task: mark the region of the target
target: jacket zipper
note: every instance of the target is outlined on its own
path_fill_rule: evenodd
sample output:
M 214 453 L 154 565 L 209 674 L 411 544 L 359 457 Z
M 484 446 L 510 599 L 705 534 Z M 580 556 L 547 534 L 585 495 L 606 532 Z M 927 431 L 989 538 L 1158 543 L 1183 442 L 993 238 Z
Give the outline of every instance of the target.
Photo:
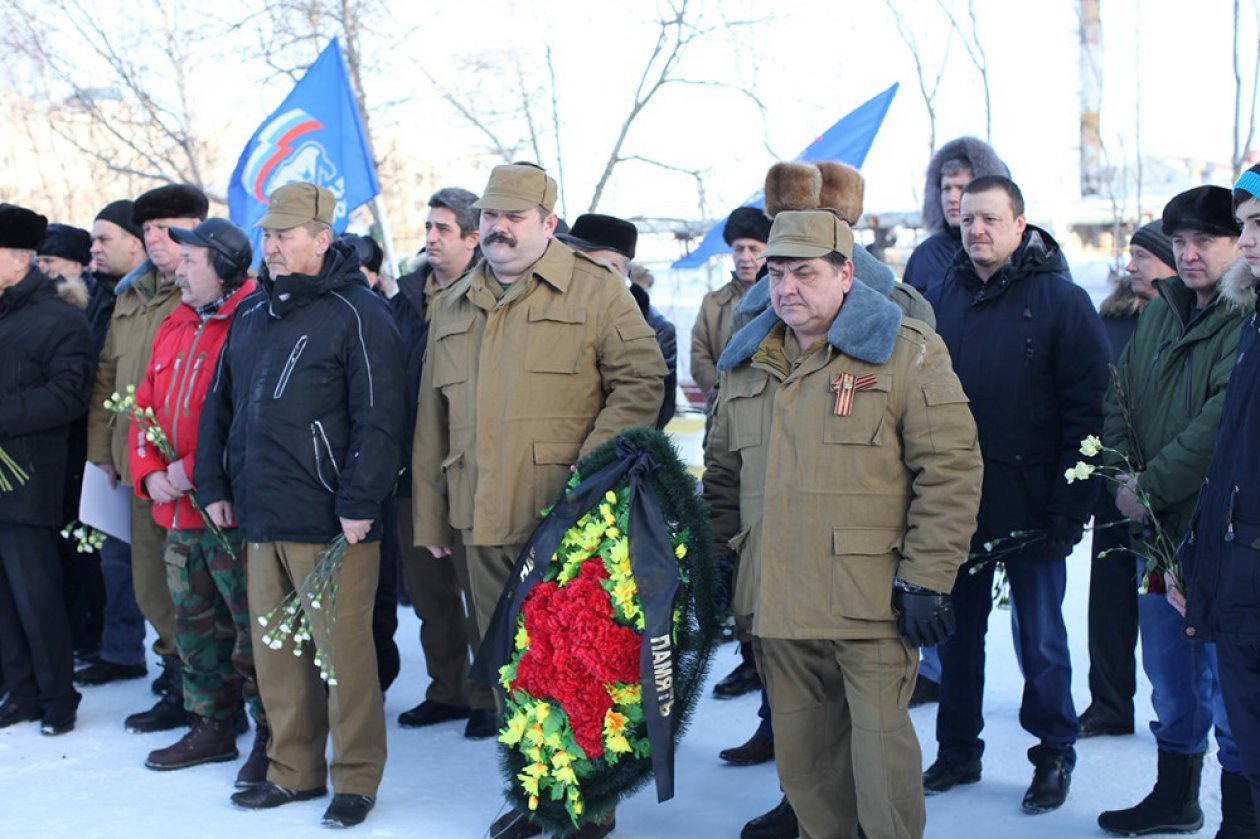
M 170 415 L 170 403 L 173 390 L 177 393 L 179 384 L 179 371 L 183 356 L 177 356 L 174 360 L 171 384 L 167 389 L 163 404 L 163 415 Z
M 324 478 L 321 465 L 322 460 L 321 455 L 320 444 L 321 440 L 329 462 L 333 468 L 336 478 L 340 480 L 340 469 L 332 452 L 331 447 L 321 422 L 316 420 L 310 424 L 317 476 L 321 484 L 332 494 L 336 492 Z
M 283 369 L 273 394 L 273 399 L 281 399 L 298 360 L 308 342 L 308 335 L 302 335 L 296 343 Z
M 1235 536 L 1234 523 L 1233 519 L 1236 497 L 1239 491 L 1239 488 L 1236 484 L 1231 491 L 1227 511 L 1227 524 L 1226 533 L 1224 538 L 1226 542 L 1231 542 L 1235 540 Z
M 177 415 L 180 409 L 180 402 L 183 401 L 185 390 L 191 388 L 191 379 L 195 379 L 195 368 L 190 380 L 180 381 L 177 372 L 176 379 L 177 384 L 175 410 Z M 204 329 L 204 323 L 198 325 L 188 351 L 184 358 L 189 360 L 193 358 Z M 177 440 L 178 416 L 173 416 L 171 424 L 171 432 L 169 436 L 172 449 L 178 451 Z M 167 416 L 172 415 L 168 404 L 166 411 Z M 187 363 L 185 369 L 186 374 L 188 370 Z

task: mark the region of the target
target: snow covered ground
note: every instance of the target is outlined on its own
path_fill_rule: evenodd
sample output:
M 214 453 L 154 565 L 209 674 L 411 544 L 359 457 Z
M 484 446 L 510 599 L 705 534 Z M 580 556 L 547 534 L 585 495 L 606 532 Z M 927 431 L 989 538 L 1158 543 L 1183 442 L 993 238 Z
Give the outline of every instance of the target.
M 173 742 L 172 733 L 133 735 L 122 730 L 122 717 L 152 704 L 146 680 L 85 689 L 77 730 L 61 738 L 42 737 L 33 723 L 0 730 L 0 837 L 196 837 L 328 836 L 318 822 L 328 799 L 299 803 L 264 812 L 237 811 L 227 802 L 239 761 L 159 774 L 142 766 L 147 752 Z M 984 776 L 978 784 L 928 799 L 928 837 L 1073 837 L 1102 835 L 1094 820 L 1101 810 L 1130 806 L 1148 792 L 1154 777 L 1155 745 L 1144 723 L 1150 718 L 1149 685 L 1139 671 L 1138 732 L 1130 737 L 1082 740 L 1071 795 L 1062 810 L 1037 817 L 1024 816 L 1018 805 L 1032 772 L 1024 753 L 1033 742 L 1017 723 L 1021 682 L 1014 660 L 1006 612 L 995 612 L 991 623 L 988 664 Z M 414 615 L 404 608 L 397 637 L 403 650 L 403 674 L 386 697 L 390 754 L 377 807 L 356 835 L 380 837 L 480 837 L 498 812 L 502 802 L 494 743 L 465 741 L 460 722 L 415 731 L 397 728 L 396 716 L 419 701 L 426 681 Z M 721 702 L 706 696 L 677 754 L 676 798 L 659 806 L 650 787 L 618 809 L 616 837 L 736 837 L 744 821 L 772 807 L 780 798 L 773 764 L 746 768 L 727 767 L 717 757 L 718 750 L 743 742 L 755 727 L 756 696 Z M 1073 683 L 1078 713 L 1087 701 L 1086 608 L 1089 573 L 1088 549 L 1082 544 L 1071 558 L 1066 609 L 1075 667 Z M 1219 823 L 1219 764 L 1209 756 L 1203 778 L 1204 835 L 1211 836 Z M 928 763 L 934 755 L 934 705 L 912 711 Z M 726 674 L 737 661 L 733 644 L 717 653 L 710 682 Z M 246 735 L 239 744 L 246 751 L 251 740 Z

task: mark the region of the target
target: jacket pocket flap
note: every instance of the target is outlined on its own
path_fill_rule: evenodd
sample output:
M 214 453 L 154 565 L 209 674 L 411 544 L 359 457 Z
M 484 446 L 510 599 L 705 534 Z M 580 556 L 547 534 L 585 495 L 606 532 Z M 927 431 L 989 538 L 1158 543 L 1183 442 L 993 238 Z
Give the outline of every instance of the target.
M 768 378 L 765 374 L 753 376 L 729 376 L 721 385 L 722 392 L 727 399 L 751 398 L 760 394 L 766 389 Z
M 948 404 L 970 403 L 960 383 L 956 381 L 934 381 L 923 384 L 923 391 L 926 404 L 930 407 Z
M 656 335 L 654 330 L 645 322 L 641 323 L 635 323 L 620 324 L 616 328 L 619 336 L 622 341 L 627 341 L 643 339 L 651 339 L 655 340 Z
M 474 319 L 471 317 L 462 319 L 442 321 L 435 326 L 435 340 L 440 340 L 445 337 L 452 335 L 466 333 L 471 329 Z
M 1260 525 L 1240 521 L 1236 516 L 1233 521 L 1233 531 L 1234 537 L 1233 541 L 1238 544 L 1248 547 L 1254 550 L 1260 550 Z
M 547 307 L 549 308 L 533 308 L 528 311 L 528 322 L 535 322 L 544 321 L 573 324 L 584 324 L 587 320 L 587 312 L 583 309 L 560 309 Z
M 454 466 L 461 465 L 464 457 L 464 452 L 461 450 L 452 453 L 441 462 L 441 467 L 443 471 L 445 471 Z
M 571 465 L 576 463 L 580 447 L 580 443 L 556 442 L 534 442 L 533 447 L 533 460 L 536 465 Z
M 838 527 L 833 529 L 833 554 L 838 555 L 885 555 L 900 549 L 903 538 L 902 530 L 887 528 Z

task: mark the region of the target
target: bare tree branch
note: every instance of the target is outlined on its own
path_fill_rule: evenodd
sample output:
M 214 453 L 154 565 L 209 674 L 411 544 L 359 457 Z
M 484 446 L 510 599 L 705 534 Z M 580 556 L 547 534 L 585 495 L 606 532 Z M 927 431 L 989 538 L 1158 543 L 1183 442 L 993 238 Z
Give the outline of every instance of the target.
M 967 8 L 971 31 L 965 32 L 950 6 L 943 0 L 937 0 L 937 4 L 949 19 L 952 29 L 958 33 L 969 56 L 981 79 L 984 96 L 986 135 L 986 141 L 992 142 L 992 117 L 991 94 L 988 74 L 987 55 L 980 40 L 974 0 L 967 0 Z

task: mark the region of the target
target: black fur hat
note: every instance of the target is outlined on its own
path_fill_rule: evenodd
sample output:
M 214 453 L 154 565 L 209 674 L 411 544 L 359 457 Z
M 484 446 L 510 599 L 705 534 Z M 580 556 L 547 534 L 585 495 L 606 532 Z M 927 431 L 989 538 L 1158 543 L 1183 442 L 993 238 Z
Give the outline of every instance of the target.
M 576 220 L 568 233 L 557 233 L 556 238 L 581 251 L 612 250 L 631 259 L 635 257 L 638 233 L 637 229 L 633 223 L 614 216 L 594 213 L 581 214 Z
M 768 241 L 771 225 L 771 220 L 761 209 L 746 206 L 738 208 L 729 215 L 723 230 L 723 238 L 728 246 L 732 245 L 735 240 L 741 238 L 754 239 L 763 243 Z
M 48 224 L 46 217 L 23 207 L 6 203 L 0 205 L 0 247 L 22 250 L 37 251 L 44 241 Z
M 208 200 L 204 192 L 198 187 L 188 184 L 171 184 L 148 191 L 134 201 L 132 216 L 132 223 L 138 227 L 153 219 L 172 218 L 195 218 L 203 222 L 208 216 Z
M 1167 203 L 1162 214 L 1162 229 L 1165 235 L 1171 236 L 1177 229 L 1189 229 L 1220 236 L 1240 236 L 1241 228 L 1233 214 L 1231 191 L 1223 187 L 1207 185 L 1194 188 L 1178 194 Z
M 86 230 L 68 225 L 57 223 L 47 225 L 46 236 L 37 251 L 37 255 L 61 257 L 87 266 L 91 261 L 91 236 Z

